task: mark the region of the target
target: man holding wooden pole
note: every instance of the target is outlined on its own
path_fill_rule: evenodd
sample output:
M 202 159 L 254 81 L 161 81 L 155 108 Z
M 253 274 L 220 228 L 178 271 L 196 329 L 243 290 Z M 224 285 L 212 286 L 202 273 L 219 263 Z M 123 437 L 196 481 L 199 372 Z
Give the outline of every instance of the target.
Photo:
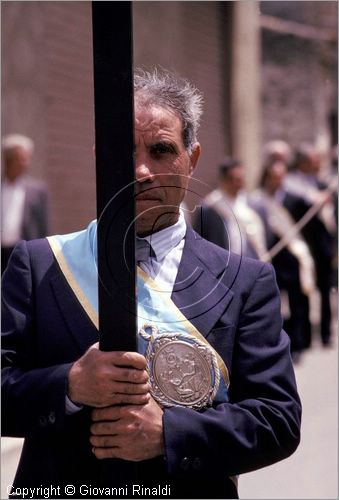
M 9 490 L 13 497 L 24 498 L 31 490 L 33 498 L 45 498 L 53 493 L 53 498 L 237 498 L 237 475 L 271 464 L 290 455 L 299 443 L 301 410 L 289 350 L 289 339 L 281 327 L 279 295 L 271 266 L 224 251 L 203 239 L 187 226 L 179 208 L 200 155 L 197 133 L 202 110 L 202 95 L 190 82 L 165 71 L 137 71 L 134 75 L 134 139 L 135 179 L 132 198 L 128 183 L 102 204 L 99 218 L 81 232 L 17 244 L 3 280 L 2 433 L 26 438 L 14 485 Z M 107 149 L 114 173 L 114 154 L 109 144 Z M 121 156 L 117 150 L 117 168 L 121 168 Z M 133 246 L 138 267 L 135 272 Z

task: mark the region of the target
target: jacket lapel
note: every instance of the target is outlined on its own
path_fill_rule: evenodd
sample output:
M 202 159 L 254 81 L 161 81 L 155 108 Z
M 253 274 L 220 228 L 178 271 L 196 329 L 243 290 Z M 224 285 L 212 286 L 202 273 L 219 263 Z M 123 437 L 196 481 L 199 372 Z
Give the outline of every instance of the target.
M 88 349 L 91 345 L 99 340 L 99 336 L 98 331 L 79 302 L 74 293 L 61 272 L 60 271 L 51 278 L 51 284 L 55 298 L 58 304 L 61 313 L 66 323 L 78 346 L 81 353 Z
M 192 229 L 188 228 L 186 236 L 185 245 L 175 284 L 172 293 L 172 300 L 190 322 L 197 328 L 200 333 L 206 337 L 228 306 L 233 297 L 233 293 L 224 283 L 224 277 L 227 270 L 227 262 L 204 240 L 196 233 Z M 51 286 L 60 311 L 81 352 L 85 351 L 91 345 L 99 340 L 98 331 L 79 302 L 59 268 L 57 273 L 51 278 Z
M 201 334 L 207 336 L 210 331 L 226 309 L 233 297 L 233 292 L 221 281 L 224 281 L 224 275 L 227 270 L 227 263 L 225 259 L 221 258 L 219 253 L 197 234 L 192 229 L 188 228 L 186 236 L 185 245 L 175 284 L 173 289 L 172 298 L 173 301 L 189 321 L 196 327 Z

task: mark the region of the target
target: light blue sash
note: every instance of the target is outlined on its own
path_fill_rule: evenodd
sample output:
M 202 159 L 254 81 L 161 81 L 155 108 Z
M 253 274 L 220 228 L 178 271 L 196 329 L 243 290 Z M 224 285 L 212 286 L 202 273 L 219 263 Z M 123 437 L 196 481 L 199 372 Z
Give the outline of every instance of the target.
M 97 329 L 98 329 L 98 283 L 96 237 L 97 225 L 94 219 L 85 230 L 65 235 L 52 236 L 47 238 L 52 250 L 61 270 L 79 301 Z M 155 326 L 159 334 L 176 332 L 190 335 L 209 346 L 207 341 L 185 317 L 166 294 L 159 293 L 160 289 L 154 280 L 138 267 L 137 279 L 138 315 L 137 320 L 139 333 L 141 329 L 146 329 L 150 325 Z M 221 376 L 219 388 L 214 400 L 220 402 L 228 400 L 227 393 L 229 378 L 227 368 L 219 355 L 215 351 Z M 138 334 L 138 352 L 145 354 L 149 343 Z

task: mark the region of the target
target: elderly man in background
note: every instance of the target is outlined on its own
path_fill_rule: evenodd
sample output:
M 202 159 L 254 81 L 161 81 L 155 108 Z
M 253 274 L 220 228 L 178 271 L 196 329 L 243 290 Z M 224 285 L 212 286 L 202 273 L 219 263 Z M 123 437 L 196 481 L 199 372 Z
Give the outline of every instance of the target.
M 288 167 L 293 157 L 292 150 L 288 143 L 280 139 L 276 139 L 269 141 L 264 145 L 263 150 L 263 164 L 266 165 L 275 161 L 280 161 L 284 163 Z
M 14 246 L 22 239 L 28 240 L 45 237 L 48 231 L 48 196 L 46 187 L 44 183 L 27 175 L 29 169 L 34 148 L 33 141 L 28 137 L 18 134 L 5 135 L 2 140 L 3 168 L 1 214 L 1 266 L 2 274 L 6 267 Z
M 43 496 L 43 486 L 54 487 L 55 498 L 64 498 L 67 485 L 74 485 L 72 492 L 67 488 L 67 498 L 99 497 L 100 461 L 103 457 L 126 460 L 137 463 L 138 477 L 120 488 L 106 487 L 104 497 L 234 498 L 238 496 L 236 475 L 269 465 L 290 455 L 299 444 L 301 410 L 289 350 L 289 339 L 281 327 L 279 294 L 271 265 L 244 258 L 218 247 L 198 236 L 186 223 L 179 209 L 200 154 L 197 132 L 202 109 L 202 96 L 192 84 L 167 72 L 140 72 L 135 75 L 135 191 L 137 222 L 136 259 L 138 263 L 137 297 L 138 301 L 138 352 L 101 352 L 98 348 L 97 314 L 96 221 L 92 222 L 85 231 L 18 244 L 3 279 L 3 372 L 2 435 L 26 437 L 12 493 L 20 498 L 24 487 L 39 488 L 37 499 Z M 120 481 L 114 460 L 111 466 L 112 483 Z

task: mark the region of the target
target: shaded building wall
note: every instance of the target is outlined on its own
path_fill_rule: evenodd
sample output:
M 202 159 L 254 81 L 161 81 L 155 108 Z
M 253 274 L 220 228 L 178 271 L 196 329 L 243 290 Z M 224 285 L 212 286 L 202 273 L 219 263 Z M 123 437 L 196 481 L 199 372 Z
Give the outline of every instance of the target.
M 285 140 L 294 148 L 304 141 L 315 143 L 324 152 L 330 147 L 335 135 L 332 130 L 331 117 L 337 114 L 337 2 L 326 1 L 322 2 L 282 2 L 266 1 L 260 3 L 262 15 L 275 16 L 278 22 L 275 29 L 270 29 L 262 28 L 262 112 L 263 142 L 277 138 Z M 279 20 L 288 22 L 285 24 L 279 24 Z
M 52 221 L 51 232 L 63 232 L 75 230 L 87 224 L 95 215 L 95 191 L 94 160 L 92 150 L 94 138 L 91 27 L 91 2 L 19 2 L 2 2 L 3 52 L 3 122 L 2 133 L 19 132 L 29 135 L 37 143 L 32 173 L 48 181 L 51 195 Z M 218 2 L 134 2 L 134 51 L 135 65 L 160 65 L 175 70 L 181 75 L 190 79 L 203 91 L 206 103 L 200 133 L 203 151 L 197 175 L 213 187 L 216 179 L 216 167 L 219 160 L 228 150 L 228 127 L 225 114 L 227 85 L 225 40 L 228 25 L 227 10 Z
M 43 39 L 45 31 L 41 7 L 38 2 L 1 2 L 1 56 L 2 64 L 1 69 L 2 97 L 1 101 L 2 117 L 1 123 L 3 136 L 8 133 L 21 133 L 32 137 L 35 142 L 34 164 L 32 166 L 33 173 L 39 177 L 46 179 L 47 129 L 46 102 L 46 71 Z
M 24 133 L 35 141 L 35 150 L 31 173 L 45 180 L 49 186 L 51 206 L 51 232 L 68 232 L 84 227 L 95 215 L 95 178 L 93 149 L 94 139 L 94 124 L 92 72 L 91 2 L 2 2 L 2 135 L 9 133 Z
M 172 1 L 166 2 L 137 2 L 133 3 L 134 29 L 134 61 L 136 66 L 150 66 L 157 64 L 175 71 L 190 80 L 203 92 L 205 104 L 199 135 L 199 140 L 202 146 L 202 153 L 195 176 L 214 188 L 216 181 L 217 164 L 230 149 L 229 138 L 230 137 L 227 104 L 229 69 L 229 54 L 227 50 L 227 41 L 231 12 L 222 2 L 211 2 L 207 1 L 195 2 Z M 194 196 L 188 193 L 187 199 L 188 205 L 192 204 Z M 196 190 L 196 184 L 191 183 L 191 189 Z
M 47 129 L 48 133 L 47 163 L 46 167 L 48 180 L 51 187 L 55 227 L 55 231 L 67 232 L 85 227 L 96 215 L 95 186 L 95 162 L 93 148 L 95 142 L 94 133 L 94 110 L 93 77 L 91 12 L 91 2 L 46 2 L 43 6 L 43 22 L 46 32 L 44 43 L 46 54 Z
M 41 2 L 35 1 L 1 2 L 2 18 L 2 133 L 19 132 L 29 135 L 35 141 L 36 149 L 32 172 L 49 183 L 52 203 L 52 232 L 63 232 L 75 230 L 84 226 L 95 216 L 95 184 L 93 147 L 94 141 L 91 18 L 91 3 L 62 1 Z M 230 107 L 237 84 L 234 68 L 237 60 L 232 42 L 235 38 L 232 8 L 239 2 L 188 2 L 184 1 L 146 2 L 133 2 L 134 18 L 134 53 L 135 65 L 163 65 L 190 79 L 204 92 L 205 108 L 199 137 L 202 144 L 202 156 L 196 175 L 211 186 L 215 187 L 217 163 L 227 152 L 241 156 L 242 144 L 235 132 L 230 116 L 236 116 L 237 110 Z M 329 140 L 328 114 L 337 112 L 336 97 L 336 41 L 330 43 L 269 30 L 262 25 L 262 65 L 258 61 L 258 71 L 261 75 L 261 130 L 255 140 L 261 142 L 278 137 L 287 140 L 294 146 L 302 140 L 313 140 L 324 143 Z M 336 30 L 336 2 L 275 2 L 261 2 L 261 16 L 271 16 L 317 26 L 320 30 L 329 28 Z M 238 123 L 240 134 L 242 122 L 254 119 L 245 113 Z M 245 85 L 252 91 L 252 77 L 245 74 Z M 242 9 L 243 25 L 250 22 L 246 9 Z M 248 158 L 249 150 L 244 150 L 244 157 Z

